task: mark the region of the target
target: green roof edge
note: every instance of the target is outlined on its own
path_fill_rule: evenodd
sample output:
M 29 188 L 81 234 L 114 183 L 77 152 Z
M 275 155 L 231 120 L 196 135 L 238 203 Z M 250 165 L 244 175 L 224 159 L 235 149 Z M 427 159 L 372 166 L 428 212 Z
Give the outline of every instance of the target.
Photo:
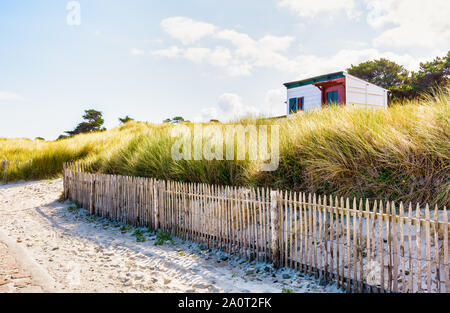
M 332 73 L 314 77 L 298 81 L 286 83 L 283 85 L 288 89 L 295 88 L 303 86 L 310 85 L 316 83 L 334 79 L 345 77 L 343 71 L 340 72 Z

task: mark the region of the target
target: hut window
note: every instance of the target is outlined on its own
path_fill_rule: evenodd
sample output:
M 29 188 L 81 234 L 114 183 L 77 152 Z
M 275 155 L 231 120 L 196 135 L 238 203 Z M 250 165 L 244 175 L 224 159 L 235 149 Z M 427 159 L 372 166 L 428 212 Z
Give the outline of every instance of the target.
M 333 91 L 331 91 L 327 93 L 327 102 L 328 106 L 338 104 L 339 100 L 339 94 L 337 90 Z
M 302 98 L 297 98 L 297 112 L 300 111 L 304 111 L 304 97 L 300 97 Z
M 297 100 L 296 98 L 293 98 L 289 99 L 289 114 L 294 113 L 296 112 L 297 108 L 296 103 L 297 105 Z

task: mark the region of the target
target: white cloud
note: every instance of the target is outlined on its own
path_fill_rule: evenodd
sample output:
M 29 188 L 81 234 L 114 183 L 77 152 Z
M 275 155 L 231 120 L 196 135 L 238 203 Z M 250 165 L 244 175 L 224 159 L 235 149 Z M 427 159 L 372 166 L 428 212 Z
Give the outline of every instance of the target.
M 356 65 L 362 62 L 382 58 L 386 58 L 402 65 L 409 69 L 417 69 L 420 60 L 408 54 L 404 55 L 388 52 L 380 52 L 379 50 L 372 48 L 366 49 L 344 49 L 329 57 L 323 57 L 310 54 L 300 55 L 294 59 L 296 66 L 296 72 L 300 74 L 299 79 L 331 72 L 344 70 L 352 65 Z
M 252 70 L 253 66 L 250 64 L 246 62 L 244 62 L 229 67 L 227 70 L 228 75 L 229 75 L 233 77 L 245 76 L 249 76 L 252 74 Z
M 151 52 L 154 55 L 171 58 L 182 58 L 198 64 L 208 64 L 222 69 L 228 76 L 249 76 L 257 68 L 264 68 L 275 69 L 287 73 L 293 73 L 292 78 L 296 79 L 336 71 L 344 70 L 353 64 L 358 64 L 364 61 L 376 59 L 383 57 L 396 62 L 412 70 L 416 70 L 421 60 L 408 54 L 398 54 L 391 52 L 383 52 L 376 48 L 367 47 L 364 42 L 358 42 L 353 49 L 344 49 L 336 51 L 333 55 L 320 56 L 313 54 L 302 53 L 293 58 L 288 55 L 290 48 L 296 39 L 289 36 L 279 36 L 267 35 L 257 40 L 247 34 L 233 30 L 214 27 L 216 31 L 211 37 L 218 41 L 222 41 L 221 45 L 212 48 L 199 46 L 182 48 L 176 46 Z
M 431 0 L 427 1 L 421 0 L 365 0 L 363 4 L 367 13 L 367 22 L 371 27 L 381 32 L 372 40 L 372 44 L 376 47 L 409 47 L 416 46 L 428 48 L 433 48 L 440 47 L 443 49 L 448 47 L 450 43 L 450 20 L 449 16 L 450 8 L 450 1 L 446 0 Z M 293 11 L 302 18 L 311 18 L 327 16 L 331 16 L 340 10 L 344 10 L 349 18 L 352 19 L 361 15 L 361 11 L 357 6 L 357 1 L 353 0 L 322 0 L 318 1 L 306 0 L 278 0 L 278 6 L 289 9 Z
M 179 40 L 186 45 L 194 43 L 206 36 L 212 35 L 216 31 L 216 26 L 208 23 L 200 22 L 184 17 L 173 17 L 165 19 L 161 22 L 161 26 L 164 31 L 174 38 Z
M 206 48 L 189 48 L 185 50 L 184 51 L 184 56 L 186 59 L 191 61 L 195 63 L 202 63 L 205 59 L 206 57 L 210 55 L 211 51 L 210 49 Z
M 219 97 L 218 102 L 218 106 L 221 112 L 229 116 L 233 119 L 237 119 L 242 118 L 247 116 L 251 116 L 259 114 L 259 110 L 252 106 L 248 106 L 243 104 L 242 99 L 239 95 L 230 93 L 225 93 Z
M 256 52 L 253 50 L 273 51 L 271 52 L 286 51 L 290 47 L 295 38 L 288 36 L 276 36 L 268 35 L 264 37 L 259 40 L 255 40 L 247 34 L 238 32 L 234 30 L 223 30 L 218 33 L 217 36 L 220 39 L 228 41 L 235 46 L 242 50 L 240 51 L 244 56 L 246 52 L 250 54 Z
M 435 0 L 431 1 L 415 0 L 386 0 L 382 1 L 372 0 L 366 0 L 367 6 L 369 10 L 367 21 L 370 26 L 376 29 L 387 27 L 383 32 L 372 41 L 375 46 L 388 46 L 392 47 L 419 46 L 431 48 L 436 47 L 447 47 L 450 43 L 450 1 L 446 0 Z
M 216 106 L 203 109 L 200 116 L 198 116 L 193 120 L 198 121 L 208 122 L 212 119 L 217 119 L 224 122 L 241 119 L 245 117 L 253 116 L 257 116 L 261 114 L 261 110 L 253 106 L 245 105 L 242 99 L 239 95 L 232 93 L 224 93 L 218 98 Z
M 286 99 L 286 91 L 284 87 L 269 90 L 266 94 L 264 102 L 261 106 L 256 106 L 245 104 L 241 96 L 233 93 L 225 93 L 220 96 L 217 101 L 217 105 L 203 109 L 200 115 L 193 120 L 199 122 L 208 122 L 213 119 L 219 120 L 223 122 L 238 120 L 247 117 L 253 117 L 264 116 L 269 117 L 285 115 L 286 113 L 286 107 L 285 103 Z
M 213 119 L 216 120 L 219 118 L 219 114 L 217 108 L 213 107 L 208 107 L 210 108 L 206 108 L 201 111 L 201 116 L 198 117 L 194 119 L 197 122 L 208 122 Z
M 357 18 L 360 14 L 356 7 L 356 0 L 318 0 L 320 1 L 312 0 L 279 0 L 278 4 L 280 7 L 287 8 L 293 11 L 301 17 L 309 18 L 313 18 L 325 12 L 329 16 L 331 16 L 340 10 L 344 10 L 349 18 Z
M 268 35 L 259 40 L 259 44 L 261 48 L 266 50 L 273 51 L 285 51 L 289 49 L 292 43 L 295 39 L 295 38 L 288 36 L 280 37 Z
M 291 45 L 295 38 L 286 36 L 282 37 L 272 36 L 266 36 L 259 40 L 252 39 L 249 35 L 232 30 L 224 30 L 218 33 L 218 38 L 230 42 L 235 48 L 233 53 L 237 64 L 240 64 L 241 67 L 245 65 L 246 69 L 250 71 L 255 67 L 276 68 L 286 70 L 293 66 L 289 59 L 278 52 L 282 51 L 286 51 Z
M 216 67 L 222 68 L 228 75 L 233 77 L 240 76 L 247 76 L 251 74 L 252 66 L 246 62 L 236 59 L 233 55 L 232 51 L 226 48 L 221 47 L 217 47 L 213 49 L 205 48 L 181 48 L 174 46 L 170 48 L 158 50 L 152 52 L 152 55 L 170 58 L 182 58 L 197 64 L 206 63 Z
M 162 49 L 158 50 L 152 52 L 152 56 L 153 55 L 161 57 L 174 58 L 179 56 L 182 50 L 176 46 L 172 46 L 172 47 L 166 49 Z
M 213 66 L 223 68 L 228 75 L 233 76 L 246 76 L 251 75 L 252 71 L 255 67 L 260 67 L 286 69 L 291 68 L 294 64 L 286 57 L 281 54 L 289 49 L 295 38 L 288 36 L 275 36 L 269 35 L 257 40 L 253 39 L 249 35 L 232 30 L 221 30 L 217 27 L 212 25 L 215 31 L 211 37 L 217 40 L 221 40 L 233 46 L 233 50 L 222 46 L 217 46 L 213 48 L 197 47 L 180 48 L 176 46 L 166 49 L 157 50 L 152 52 L 153 55 L 171 58 L 183 58 L 198 64 L 204 62 Z M 182 18 L 182 20 L 189 20 L 188 24 L 206 24 L 204 23 Z M 186 45 L 187 41 L 181 36 L 177 38 Z M 197 36 L 197 40 L 201 39 Z M 177 17 L 177 20 L 181 18 Z M 172 18 L 166 20 L 172 20 Z
M 217 66 L 222 67 L 228 66 L 232 61 L 233 58 L 230 50 L 226 48 L 221 47 L 217 47 L 216 49 L 210 52 L 209 57 L 209 62 L 213 65 Z
M 266 93 L 264 105 L 261 111 L 262 115 L 270 117 L 277 116 L 281 116 L 286 114 L 286 103 L 285 105 L 286 97 L 286 90 L 283 86 L 279 88 L 270 90 Z
M 146 53 L 143 50 L 135 48 L 134 48 L 130 50 L 130 54 L 133 55 L 138 56 L 143 55 Z
M 414 57 L 408 54 L 398 54 L 391 52 L 382 52 L 375 48 L 359 49 L 345 49 L 338 51 L 333 56 L 319 56 L 312 54 L 302 54 L 292 58 L 270 51 L 258 51 L 252 47 L 239 47 L 233 51 L 226 48 L 217 48 L 213 49 L 203 48 L 191 48 L 183 49 L 176 47 L 163 50 L 153 51 L 154 55 L 162 56 L 172 58 L 183 58 L 188 60 L 197 64 L 205 63 L 223 69 L 228 75 L 233 77 L 240 76 L 249 76 L 255 68 L 265 67 L 279 70 L 288 73 L 292 73 L 292 79 L 297 79 L 331 72 L 344 70 L 353 64 L 356 65 L 362 62 L 382 58 L 386 58 L 404 66 L 411 70 L 417 70 L 420 62 L 426 60 Z
M 0 91 L 0 101 L 19 101 L 24 100 L 23 97 L 15 93 L 11 92 L 4 91 Z

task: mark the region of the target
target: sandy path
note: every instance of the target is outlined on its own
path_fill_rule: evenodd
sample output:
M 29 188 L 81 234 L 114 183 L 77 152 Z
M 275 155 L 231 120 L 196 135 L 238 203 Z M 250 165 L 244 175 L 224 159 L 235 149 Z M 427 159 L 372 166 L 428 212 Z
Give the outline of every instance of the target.
M 0 240 L 0 293 L 11 292 L 27 292 L 25 293 L 34 292 L 38 292 L 40 293 L 45 291 L 40 286 L 33 281 L 31 273 L 25 271 L 21 265 L 19 264 L 17 259 L 9 248 L 7 244 Z
M 90 217 L 86 210 L 73 210 L 70 203 L 62 203 L 57 201 L 62 192 L 62 180 L 53 180 L 0 186 L 0 227 L 9 237 L 18 242 L 48 273 L 56 282 L 60 290 L 67 292 L 281 292 L 284 287 L 295 292 L 336 292 L 335 286 L 321 287 L 318 282 L 289 271 L 273 271 L 269 265 L 254 262 L 250 263 L 236 257 L 231 257 L 221 252 L 208 250 L 202 251 L 198 244 L 175 239 L 173 244 L 154 246 L 155 235 L 146 234 L 146 242 L 137 242 L 132 229 L 123 230 L 122 226 L 100 218 Z

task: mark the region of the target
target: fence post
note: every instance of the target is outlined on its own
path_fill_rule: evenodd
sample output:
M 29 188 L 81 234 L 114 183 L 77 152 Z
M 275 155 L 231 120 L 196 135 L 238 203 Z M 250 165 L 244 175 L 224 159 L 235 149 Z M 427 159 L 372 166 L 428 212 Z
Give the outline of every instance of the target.
M 153 209 L 155 225 L 155 231 L 156 231 L 160 228 L 159 219 L 159 201 L 160 193 L 159 182 L 157 181 L 155 181 L 153 187 L 153 193 L 154 197 L 153 198 L 154 200 L 153 205 L 154 203 Z
M 2 160 L 1 165 L 2 171 L 4 172 L 3 179 L 6 184 L 7 182 L 7 173 L 6 171 L 8 163 L 8 160 L 4 159 L 6 160 Z
M 95 175 L 93 174 L 91 174 L 90 177 L 91 186 L 90 191 L 90 198 L 89 209 L 90 215 L 92 215 L 94 214 L 95 202 Z
M 275 268 L 279 268 L 280 264 L 280 228 L 279 211 L 280 207 L 279 206 L 279 191 L 271 191 L 271 221 L 272 243 L 272 261 Z
M 64 196 L 64 200 L 66 200 L 68 199 L 67 184 L 67 164 L 65 161 L 63 164 L 63 180 Z

